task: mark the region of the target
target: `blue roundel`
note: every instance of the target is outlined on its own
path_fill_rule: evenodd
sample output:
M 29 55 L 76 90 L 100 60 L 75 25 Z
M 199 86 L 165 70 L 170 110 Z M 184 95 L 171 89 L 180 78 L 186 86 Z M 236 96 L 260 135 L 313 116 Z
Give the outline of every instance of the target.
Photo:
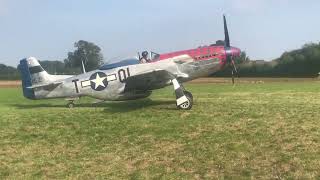
M 90 77 L 90 84 L 92 89 L 96 91 L 101 91 L 107 88 L 108 84 L 107 75 L 105 73 L 101 72 L 97 72 L 93 74 Z

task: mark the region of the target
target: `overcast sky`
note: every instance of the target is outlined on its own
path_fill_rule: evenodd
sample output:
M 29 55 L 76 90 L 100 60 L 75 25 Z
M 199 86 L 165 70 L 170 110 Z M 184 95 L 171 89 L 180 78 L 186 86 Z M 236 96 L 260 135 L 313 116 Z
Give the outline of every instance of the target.
M 192 48 L 213 43 L 217 40 L 224 38 L 223 32 L 222 13 L 227 15 L 231 41 L 232 45 L 238 47 L 247 52 L 251 59 L 260 59 L 271 60 L 279 56 L 285 51 L 296 49 L 309 42 L 320 42 L 320 0 L 314 0 L 186 0 L 67 0 L 0 0 L 0 20 L 1 24 L 0 39 L 0 63 L 16 66 L 21 58 L 32 56 L 45 60 L 62 60 L 67 57 L 67 52 L 74 50 L 73 43 L 81 39 L 92 42 L 100 46 L 106 60 L 113 58 L 133 55 L 138 51 L 146 49 L 161 53 Z

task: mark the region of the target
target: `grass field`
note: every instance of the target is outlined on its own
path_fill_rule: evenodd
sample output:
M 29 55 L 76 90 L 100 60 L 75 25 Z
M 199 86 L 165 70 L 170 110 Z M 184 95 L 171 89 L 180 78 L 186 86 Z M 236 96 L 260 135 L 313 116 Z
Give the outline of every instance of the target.
M 82 99 L 78 102 L 80 107 L 69 109 L 65 108 L 66 101 L 61 100 L 39 101 L 32 101 L 24 99 L 21 94 L 21 90 L 17 88 L 8 88 L 0 89 L 0 179 L 7 178 L 19 179 L 50 178 L 75 178 L 90 179 L 94 177 L 116 179 L 120 178 L 145 179 L 157 178 L 168 179 L 214 179 L 218 178 L 233 179 L 260 178 L 265 179 L 300 178 L 298 179 L 320 178 L 320 82 L 272 82 L 257 84 L 238 84 L 234 87 L 229 84 L 187 84 L 186 88 L 194 93 L 195 103 L 192 111 L 182 111 L 176 110 L 174 98 L 171 87 L 157 91 L 148 99 L 128 102 L 105 103 L 92 108 L 90 99 Z

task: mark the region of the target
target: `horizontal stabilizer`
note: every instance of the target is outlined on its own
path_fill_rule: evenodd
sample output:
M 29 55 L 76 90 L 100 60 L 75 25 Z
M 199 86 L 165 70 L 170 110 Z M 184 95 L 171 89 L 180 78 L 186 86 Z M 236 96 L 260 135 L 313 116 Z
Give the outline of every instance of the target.
M 51 83 L 41 84 L 36 84 L 32 86 L 26 88 L 31 89 L 32 89 L 44 87 L 55 86 L 57 86 L 63 83 L 61 82 L 49 82 Z

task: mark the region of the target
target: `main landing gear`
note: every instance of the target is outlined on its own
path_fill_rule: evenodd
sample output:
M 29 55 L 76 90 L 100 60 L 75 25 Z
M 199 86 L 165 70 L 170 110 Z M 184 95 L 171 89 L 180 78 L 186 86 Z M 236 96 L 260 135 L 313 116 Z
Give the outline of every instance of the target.
M 192 94 L 188 91 L 184 91 L 184 93 L 187 99 L 187 101 L 178 106 L 177 104 L 177 106 L 179 109 L 184 110 L 190 110 L 192 108 L 193 104 L 193 98 Z
M 178 109 L 185 110 L 190 110 L 192 108 L 193 104 L 193 98 L 192 94 L 188 91 L 185 90 L 183 86 L 182 87 L 176 79 L 173 79 L 172 82 L 174 87 L 176 98 L 176 104 Z

